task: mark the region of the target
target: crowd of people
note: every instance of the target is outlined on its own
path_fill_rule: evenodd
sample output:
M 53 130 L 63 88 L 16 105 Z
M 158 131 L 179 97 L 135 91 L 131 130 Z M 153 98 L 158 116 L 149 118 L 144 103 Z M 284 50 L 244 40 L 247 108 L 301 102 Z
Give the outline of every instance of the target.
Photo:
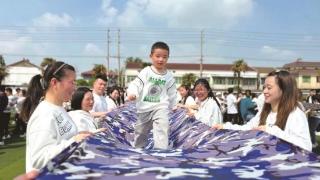
M 107 114 L 114 109 L 122 105 L 127 101 L 133 101 L 136 105 L 138 118 L 134 126 L 134 148 L 145 148 L 148 134 L 152 129 L 155 149 L 168 149 L 169 125 L 169 112 L 174 111 L 178 108 L 185 108 L 187 116 L 195 118 L 212 128 L 221 129 L 250 130 L 260 130 L 276 136 L 309 151 L 316 145 L 315 132 L 320 123 L 319 113 L 318 109 L 305 110 L 299 101 L 298 91 L 295 80 L 289 72 L 283 70 L 270 72 L 265 81 L 263 92 L 258 95 L 248 90 L 235 94 L 234 89 L 229 87 L 228 92 L 215 92 L 206 79 L 199 78 L 192 86 L 182 85 L 177 89 L 173 75 L 166 67 L 170 52 L 168 44 L 161 42 L 155 42 L 151 48 L 150 57 L 152 64 L 141 70 L 139 74 L 129 85 L 127 90 L 117 87 L 107 87 L 107 79 L 103 76 L 97 76 L 91 88 L 83 87 L 76 88 L 75 81 L 76 76 L 74 66 L 58 61 L 48 66 L 41 75 L 37 75 L 32 78 L 27 90 L 18 90 L 14 96 L 11 88 L 1 89 L 0 93 L 1 103 L 0 110 L 1 116 L 0 145 L 4 144 L 3 140 L 10 137 L 8 126 L 11 113 L 15 111 L 16 135 L 26 136 L 26 172 L 44 167 L 46 163 L 73 142 L 80 142 L 98 132 L 105 131 L 100 122 L 104 121 Z M 319 103 L 319 92 L 311 91 L 306 103 Z
M 0 145 L 4 145 L 4 140 L 6 139 L 10 139 L 12 135 L 13 134 L 21 137 L 25 137 L 26 129 L 26 122 L 25 122 L 21 119 L 20 114 L 22 107 L 22 103 L 23 103 L 26 96 L 26 89 L 22 89 L 18 88 L 14 90 L 17 92 L 13 95 L 13 89 L 9 87 L 5 88 L 1 85 L 0 92 Z M 12 133 L 9 132 L 9 125 L 11 117 L 14 117 L 14 121 L 12 122 L 15 126 L 15 127 Z

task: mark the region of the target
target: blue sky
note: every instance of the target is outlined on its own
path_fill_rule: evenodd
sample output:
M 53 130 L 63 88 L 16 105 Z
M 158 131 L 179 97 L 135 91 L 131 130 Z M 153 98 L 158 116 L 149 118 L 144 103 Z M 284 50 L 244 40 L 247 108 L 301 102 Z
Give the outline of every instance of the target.
M 120 30 L 120 45 L 121 67 L 128 56 L 139 57 L 147 62 L 151 44 L 156 41 L 164 41 L 168 43 L 171 49 L 169 62 L 198 63 L 200 58 L 200 35 L 203 30 L 204 40 L 203 47 L 204 63 L 232 63 L 236 60 L 242 58 L 251 66 L 262 66 L 277 67 L 301 57 L 304 61 L 320 61 L 320 0 L 255 0 L 142 0 L 40 0 L 2 0 L 0 7 L 0 52 L 4 57 L 7 65 L 26 57 L 38 66 L 44 57 L 52 57 L 75 66 L 79 73 L 91 69 L 96 64 L 106 64 L 107 46 L 107 29 L 110 29 L 110 69 L 118 68 L 117 53 L 118 30 Z

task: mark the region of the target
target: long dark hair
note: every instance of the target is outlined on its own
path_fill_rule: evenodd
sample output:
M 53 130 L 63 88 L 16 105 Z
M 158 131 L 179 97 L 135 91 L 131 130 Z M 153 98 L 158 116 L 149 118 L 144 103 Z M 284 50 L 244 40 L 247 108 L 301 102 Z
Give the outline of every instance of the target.
M 109 98 L 113 100 L 118 107 L 120 104 L 120 99 L 119 98 L 117 99 L 113 99 L 111 96 L 111 95 L 114 91 L 118 91 L 119 95 L 120 98 L 120 91 L 118 87 L 117 86 L 113 86 L 111 87 L 107 90 L 107 94 L 109 97 Z
M 184 88 L 187 92 L 186 96 L 185 97 L 181 97 L 183 98 L 178 102 L 180 103 L 184 105 L 185 105 L 186 101 L 189 96 L 191 96 L 190 86 L 183 84 L 178 88 L 181 89 L 179 88 Z
M 63 62 L 59 61 L 56 62 L 47 66 L 44 71 L 42 77 L 40 74 L 33 76 L 31 80 L 30 81 L 27 92 L 26 97 L 22 106 L 21 113 L 20 112 L 21 117 L 24 121 L 28 121 L 31 115 L 39 103 L 41 98 L 42 97 L 43 97 L 49 88 L 51 79 L 55 78 L 60 81 L 66 74 L 66 70 L 70 70 L 75 72 L 75 71 L 74 67 Z
M 213 93 L 208 81 L 206 79 L 200 78 L 202 79 L 199 79 L 195 82 L 194 87 L 194 88 L 198 85 L 200 84 L 204 86 L 208 91 L 208 97 L 210 97 L 214 99 L 220 109 L 220 104 L 216 98 L 214 94 L 215 93 Z
M 287 119 L 290 113 L 297 107 L 298 107 L 298 90 L 297 88 L 296 81 L 292 75 L 291 76 L 289 72 L 282 70 L 278 71 L 273 71 L 269 73 L 267 77 L 275 77 L 276 82 L 282 92 L 282 95 L 279 102 L 276 120 L 275 125 L 276 125 L 283 130 L 284 130 L 286 125 Z M 271 104 L 265 102 L 260 116 L 260 121 L 259 125 L 265 125 L 267 117 L 271 111 Z
M 72 110 L 81 110 L 82 108 L 81 106 L 83 98 L 84 98 L 84 96 L 87 92 L 91 92 L 91 90 L 89 88 L 85 87 L 79 87 L 74 93 L 71 100 L 71 106 Z

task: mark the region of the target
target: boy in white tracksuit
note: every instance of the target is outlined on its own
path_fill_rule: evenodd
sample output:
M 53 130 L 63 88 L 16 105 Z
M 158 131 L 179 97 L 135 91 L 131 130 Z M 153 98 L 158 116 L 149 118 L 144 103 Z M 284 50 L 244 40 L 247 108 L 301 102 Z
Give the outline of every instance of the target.
M 138 119 L 135 125 L 135 130 L 134 147 L 141 148 L 145 146 L 147 142 L 147 135 L 153 127 L 154 148 L 159 149 L 168 149 L 169 123 L 168 111 L 176 105 L 176 87 L 174 78 L 171 72 L 167 72 L 166 66 L 169 55 L 169 49 L 168 45 L 162 42 L 156 42 L 152 47 L 150 57 L 152 61 L 152 65 L 146 67 L 141 71 L 136 79 L 130 83 L 127 91 L 128 95 L 127 100 L 136 100 Z

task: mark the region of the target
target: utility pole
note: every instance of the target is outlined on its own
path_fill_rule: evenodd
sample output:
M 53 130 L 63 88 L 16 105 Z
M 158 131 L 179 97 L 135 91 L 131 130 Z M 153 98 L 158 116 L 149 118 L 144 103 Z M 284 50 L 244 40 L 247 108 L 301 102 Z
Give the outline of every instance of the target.
M 202 77 L 203 71 L 203 45 L 204 41 L 203 43 L 204 34 L 204 30 L 201 30 L 201 45 L 200 54 L 201 52 L 200 57 L 200 79 Z
M 117 55 L 118 59 L 118 85 L 121 86 L 121 75 L 120 68 L 121 64 L 120 63 L 120 29 L 118 29 L 118 57 Z
M 107 34 L 107 77 L 109 77 L 110 63 L 110 30 L 108 27 Z

